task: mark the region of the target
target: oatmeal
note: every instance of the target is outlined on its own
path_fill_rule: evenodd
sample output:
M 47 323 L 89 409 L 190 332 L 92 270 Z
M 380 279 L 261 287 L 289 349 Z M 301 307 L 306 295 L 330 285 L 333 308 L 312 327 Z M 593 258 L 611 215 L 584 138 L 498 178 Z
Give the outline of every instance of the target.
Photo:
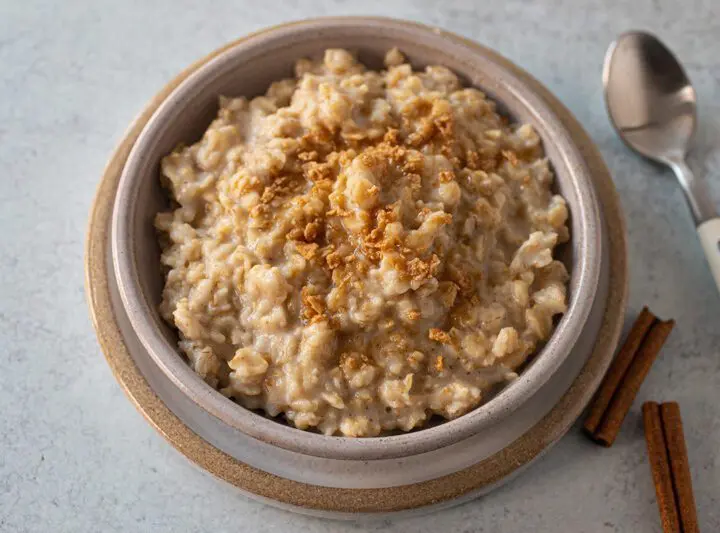
M 387 53 L 385 71 L 370 71 L 345 50 L 331 49 L 321 61 L 299 60 L 294 78 L 273 83 L 265 95 L 254 98 L 221 98 L 218 116 L 196 145 L 180 147 L 162 161 L 162 178 L 174 201 L 173 209 L 156 215 L 166 276 L 160 313 L 179 331 L 179 347 L 202 379 L 245 407 L 283 416 L 299 429 L 315 428 L 326 435 L 366 437 L 397 429 L 406 431 L 424 424 L 433 413 L 452 420 L 481 404 L 493 388 L 517 377 L 515 372 L 553 331 L 553 317 L 566 311 L 567 269 L 552 256 L 556 246 L 568 239 L 566 202 L 551 192 L 553 178 L 536 132 L 528 125 L 509 125 L 480 90 L 463 87 L 454 73 L 439 65 L 415 72 L 397 49 Z

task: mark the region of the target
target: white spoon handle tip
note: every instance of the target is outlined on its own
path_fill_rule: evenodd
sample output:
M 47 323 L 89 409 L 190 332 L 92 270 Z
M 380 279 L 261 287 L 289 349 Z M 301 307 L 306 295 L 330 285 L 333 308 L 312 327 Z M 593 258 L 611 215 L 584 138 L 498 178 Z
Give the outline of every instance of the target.
M 720 217 L 708 220 L 702 223 L 696 228 L 705 254 L 716 284 L 720 292 Z

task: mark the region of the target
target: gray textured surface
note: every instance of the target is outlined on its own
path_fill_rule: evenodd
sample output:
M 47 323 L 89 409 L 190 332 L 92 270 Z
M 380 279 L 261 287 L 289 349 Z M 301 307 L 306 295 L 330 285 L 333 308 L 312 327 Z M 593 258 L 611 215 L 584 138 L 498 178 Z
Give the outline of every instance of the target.
M 701 110 L 700 136 L 690 165 L 710 176 L 716 199 L 720 195 L 720 4 L 715 0 L 699 0 L 677 3 L 671 0 L 594 0 L 397 2 L 385 1 L 188 2 L 184 1 L 54 2 L 0 0 L 0 353 L 4 361 L 0 385 L 0 531 L 232 531 L 325 533 L 333 531 L 508 532 L 512 531 L 653 532 L 660 528 L 636 404 L 616 445 L 609 451 L 592 446 L 575 430 L 538 463 L 503 488 L 482 499 L 426 517 L 365 525 L 342 524 L 292 515 L 242 498 L 235 490 L 199 472 L 152 430 L 121 392 L 99 350 L 87 314 L 83 291 L 83 240 L 89 206 L 104 163 L 129 122 L 151 96 L 182 67 L 230 39 L 270 24 L 309 16 L 335 14 L 383 14 L 437 24 L 491 46 L 530 71 L 559 96 L 592 134 L 614 174 L 629 222 L 631 257 L 631 317 L 642 304 L 679 321 L 666 349 L 643 388 L 638 399 L 679 400 L 683 414 L 702 531 L 720 531 L 720 300 L 705 265 L 681 195 L 671 176 L 632 156 L 615 137 L 604 114 L 599 77 L 604 49 L 617 33 L 630 28 L 649 28 L 663 37 L 685 62 L 698 91 Z

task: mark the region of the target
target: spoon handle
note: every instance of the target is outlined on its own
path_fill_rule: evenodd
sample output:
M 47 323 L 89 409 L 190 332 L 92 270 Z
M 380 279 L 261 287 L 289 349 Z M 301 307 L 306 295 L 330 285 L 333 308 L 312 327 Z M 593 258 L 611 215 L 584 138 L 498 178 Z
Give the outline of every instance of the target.
M 668 161 L 676 176 L 684 192 L 692 214 L 696 226 L 700 226 L 704 222 L 718 217 L 718 213 L 706 182 L 702 177 L 695 176 L 691 169 L 687 165 L 683 157 L 669 159 Z
M 696 228 L 705 254 L 712 273 L 719 290 L 720 290 L 720 218 L 715 218 L 702 223 Z
M 694 175 L 685 162 L 683 158 L 673 158 L 669 162 L 683 189 L 690 208 L 703 249 L 718 289 L 720 290 L 720 218 L 705 180 Z

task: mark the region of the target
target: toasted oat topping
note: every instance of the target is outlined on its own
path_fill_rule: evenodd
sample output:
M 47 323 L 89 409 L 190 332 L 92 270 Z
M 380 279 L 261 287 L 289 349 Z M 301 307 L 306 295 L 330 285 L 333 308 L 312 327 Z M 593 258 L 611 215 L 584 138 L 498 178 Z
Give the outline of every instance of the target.
M 428 333 L 428 337 L 432 340 L 441 343 L 446 344 L 450 344 L 451 340 L 450 335 L 446 332 L 438 328 L 431 328 Z

